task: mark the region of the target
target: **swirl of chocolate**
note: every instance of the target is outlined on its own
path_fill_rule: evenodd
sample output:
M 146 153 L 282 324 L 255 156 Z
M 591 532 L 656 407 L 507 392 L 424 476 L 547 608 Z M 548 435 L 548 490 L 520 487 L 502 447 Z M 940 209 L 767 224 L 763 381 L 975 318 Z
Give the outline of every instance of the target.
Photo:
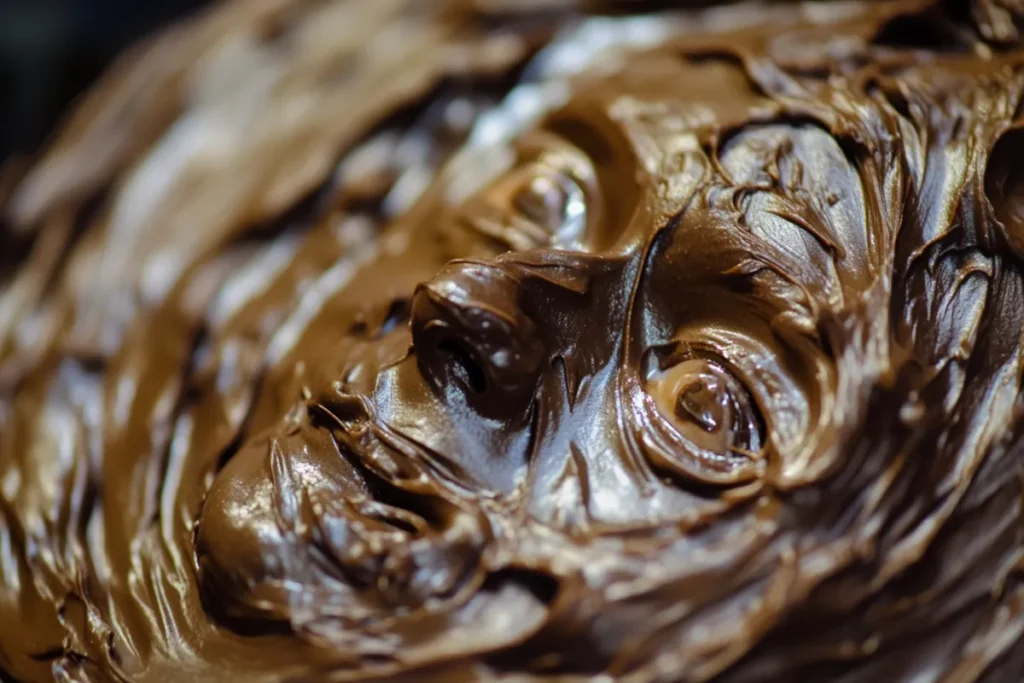
M 160 34 L 123 59 L 82 102 L 39 160 L 5 166 L 0 189 L 0 679 L 84 681 L 514 680 L 1006 682 L 1024 680 L 1024 166 L 1024 54 L 1019 7 L 999 0 L 741 4 L 720 8 L 606 1 L 234 0 Z

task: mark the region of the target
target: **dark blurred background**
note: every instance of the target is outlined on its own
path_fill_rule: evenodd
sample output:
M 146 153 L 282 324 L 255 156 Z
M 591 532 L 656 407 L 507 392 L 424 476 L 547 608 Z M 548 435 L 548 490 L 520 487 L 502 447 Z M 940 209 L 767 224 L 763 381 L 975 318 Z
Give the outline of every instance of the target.
M 81 91 L 94 81 L 114 56 L 127 45 L 164 24 L 207 3 L 210 0 L 0 0 L 0 163 L 14 153 L 30 153 L 38 149 L 68 106 Z

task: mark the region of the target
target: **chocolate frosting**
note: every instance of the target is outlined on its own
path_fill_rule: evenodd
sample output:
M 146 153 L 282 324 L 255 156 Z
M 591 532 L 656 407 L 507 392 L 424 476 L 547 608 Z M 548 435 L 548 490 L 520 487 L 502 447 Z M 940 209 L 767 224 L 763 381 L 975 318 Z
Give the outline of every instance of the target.
M 169 29 L 125 56 L 85 98 L 35 164 L 8 163 L 0 185 L 0 668 L 9 680 L 119 681 L 498 680 L 1018 682 L 1024 678 L 1024 422 L 1020 404 L 1024 318 L 1024 54 L 1019 47 L 1024 8 L 1012 0 L 787 3 L 706 8 L 667 3 L 482 0 L 235 0 Z

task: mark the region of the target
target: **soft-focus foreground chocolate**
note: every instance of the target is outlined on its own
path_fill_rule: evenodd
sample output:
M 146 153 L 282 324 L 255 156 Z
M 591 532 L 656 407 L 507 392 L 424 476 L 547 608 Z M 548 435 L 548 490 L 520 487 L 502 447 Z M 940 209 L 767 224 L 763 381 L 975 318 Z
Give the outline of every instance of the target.
M 1024 420 L 1020 407 L 1024 305 L 1024 54 L 1017 49 L 1024 18 L 1009 0 L 806 3 L 658 10 L 657 3 L 367 0 L 238 0 L 172 29 L 125 57 L 74 113 L 45 155 L 28 170 L 9 163 L 0 179 L 3 214 L 0 305 L 0 669 L 12 680 L 126 681 L 437 680 L 823 681 L 1018 682 L 1024 677 Z

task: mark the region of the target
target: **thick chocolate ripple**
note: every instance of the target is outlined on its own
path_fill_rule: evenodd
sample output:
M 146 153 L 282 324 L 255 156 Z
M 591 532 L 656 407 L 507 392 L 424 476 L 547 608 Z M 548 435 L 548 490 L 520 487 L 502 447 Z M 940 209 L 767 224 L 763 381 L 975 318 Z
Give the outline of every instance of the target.
M 234 0 L 167 30 L 123 57 L 68 118 L 40 160 L 0 172 L 0 677 L 18 681 L 598 680 L 1015 683 L 1024 679 L 1024 414 L 1021 409 L 1024 320 L 1023 9 L 1011 0 L 771 3 L 707 7 L 669 2 L 329 0 Z

